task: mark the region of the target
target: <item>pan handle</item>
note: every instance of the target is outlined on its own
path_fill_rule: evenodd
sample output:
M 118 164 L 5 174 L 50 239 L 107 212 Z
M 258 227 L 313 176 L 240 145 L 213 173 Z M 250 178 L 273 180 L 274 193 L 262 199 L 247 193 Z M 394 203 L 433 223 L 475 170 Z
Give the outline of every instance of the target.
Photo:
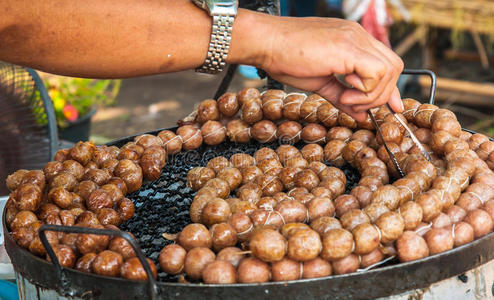
M 70 283 L 64 271 L 64 269 L 60 264 L 51 246 L 46 237 L 45 231 L 52 231 L 68 233 L 89 234 L 115 236 L 125 239 L 133 248 L 147 275 L 149 287 L 150 299 L 154 300 L 158 300 L 158 289 L 156 281 L 153 276 L 150 266 L 142 251 L 133 237 L 130 236 L 127 232 L 118 230 L 108 229 L 102 229 L 82 227 L 53 225 L 43 224 L 39 229 L 39 233 L 40 239 L 46 251 L 55 267 L 57 275 L 61 283 L 61 288 L 63 292 L 70 295 Z
M 425 69 L 404 69 L 401 74 L 414 75 L 425 75 L 429 76 L 431 80 L 430 91 L 429 100 L 429 104 L 434 104 L 436 87 L 437 79 L 436 75 L 433 71 Z

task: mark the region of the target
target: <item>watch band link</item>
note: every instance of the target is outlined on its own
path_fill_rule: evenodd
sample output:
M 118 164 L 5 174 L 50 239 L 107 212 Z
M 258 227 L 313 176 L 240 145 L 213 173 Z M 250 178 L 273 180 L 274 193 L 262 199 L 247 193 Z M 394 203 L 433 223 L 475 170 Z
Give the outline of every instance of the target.
M 212 32 L 206 59 L 203 65 L 195 70 L 198 72 L 212 74 L 222 72 L 226 64 L 226 60 L 229 50 L 234 19 L 234 16 L 220 15 L 213 15 Z

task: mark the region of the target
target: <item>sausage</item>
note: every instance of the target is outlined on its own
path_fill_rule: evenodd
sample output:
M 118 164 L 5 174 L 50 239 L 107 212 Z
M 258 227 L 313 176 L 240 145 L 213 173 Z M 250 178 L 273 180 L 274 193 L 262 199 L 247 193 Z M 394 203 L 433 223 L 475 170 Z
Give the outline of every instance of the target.
M 69 151 L 69 157 L 72 159 L 77 161 L 84 166 L 91 161 L 94 152 L 95 146 L 90 142 L 86 142 L 78 141 Z
M 326 131 L 325 127 L 316 123 L 310 123 L 303 127 L 300 135 L 302 140 L 307 143 L 319 143 L 321 144 L 325 142 Z
M 101 189 L 97 189 L 92 192 L 86 201 L 86 207 L 90 210 L 95 212 L 100 209 L 103 208 L 111 208 L 115 205 L 109 193 L 105 190 Z
M 189 171 L 187 175 L 187 181 L 186 185 L 194 190 L 198 190 L 202 188 L 206 183 L 209 180 L 215 178 L 215 172 L 211 169 L 207 167 L 196 167 Z
M 298 261 L 308 261 L 317 258 L 322 249 L 322 243 L 319 234 L 315 231 L 309 228 L 305 229 L 301 229 L 294 232 L 288 239 L 288 247 L 287 254 L 288 258 Z
M 371 222 L 375 222 L 381 215 L 387 212 L 389 212 L 389 209 L 385 205 L 377 203 L 372 203 L 364 208 L 363 209 L 364 213 L 368 215 L 371 221 Z
M 78 259 L 76 263 L 74 268 L 79 271 L 89 273 L 93 273 L 92 263 L 98 255 L 95 253 L 87 253 Z
M 257 177 L 263 174 L 263 172 L 256 166 L 249 166 L 242 168 L 241 171 L 242 184 L 250 183 L 254 182 Z
M 277 134 L 277 138 L 281 145 L 282 144 L 293 144 L 299 141 L 300 140 L 300 136 L 302 129 L 302 125 L 297 122 L 293 121 L 284 121 L 278 125 Z
M 257 203 L 257 201 L 261 198 L 262 194 L 262 190 L 260 186 L 255 183 L 248 183 L 241 186 L 241 187 L 237 189 L 236 195 L 240 200 L 244 201 L 248 201 L 253 203 Z
M 162 147 L 163 145 L 163 141 L 159 137 L 149 134 L 141 134 L 143 135 L 139 135 L 134 138 L 134 142 L 145 149 L 151 147 Z
M 432 122 L 432 116 L 434 112 L 438 109 L 438 107 L 432 104 L 421 104 L 417 109 L 414 115 L 414 120 L 412 120 L 418 127 L 429 128 L 431 128 Z
M 202 124 L 210 120 L 219 120 L 219 116 L 220 116 L 216 101 L 212 99 L 209 99 L 202 101 L 197 108 L 197 112 L 196 121 Z
M 423 258 L 429 256 L 429 249 L 425 240 L 421 236 L 416 233 L 412 231 L 406 231 L 396 240 L 396 248 L 398 256 L 401 262 L 407 262 Z
M 454 240 L 450 229 L 442 228 L 431 228 L 424 236 L 424 237 L 429 249 L 429 254 L 431 255 L 443 252 L 452 249 L 454 245 Z
M 12 191 L 16 190 L 17 188 L 21 183 L 25 174 L 29 172 L 28 170 L 20 169 L 11 174 L 7 176 L 6 181 L 6 185 L 9 190 Z M 52 177 L 51 175 L 49 179 L 53 178 Z M 56 173 L 52 175 L 56 176 Z
M 301 151 L 302 157 L 310 163 L 311 162 L 317 161 L 318 162 L 322 162 L 324 158 L 324 151 L 322 147 L 320 145 L 316 144 L 308 144 L 302 148 Z
M 339 179 L 335 179 L 331 180 L 322 180 L 319 185 L 319 186 L 324 187 L 331 191 L 332 195 L 335 197 L 342 195 L 345 191 L 345 182 Z
M 240 107 L 238 99 L 236 94 L 227 92 L 228 93 L 225 93 L 217 99 L 217 107 L 220 113 L 225 116 L 227 117 L 231 117 L 235 115 L 236 115 L 239 110 Z
M 302 269 L 302 278 L 307 279 L 312 278 L 316 278 L 328 276 L 332 274 L 332 271 L 331 264 L 328 262 L 319 257 L 316 258 L 312 260 L 303 262 Z
M 111 208 L 102 208 L 97 211 L 97 217 L 100 223 L 100 224 L 105 225 L 111 224 L 112 225 L 118 226 L 121 222 L 119 214 L 113 209 Z
M 254 257 L 248 257 L 241 260 L 237 269 L 237 279 L 239 283 L 260 283 L 269 281 L 271 276 L 271 271 L 269 265 L 261 260 Z
M 332 268 L 335 275 L 352 273 L 357 271 L 358 268 L 360 264 L 359 258 L 356 254 L 351 254 L 343 258 L 332 261 Z
M 307 97 L 307 98 L 302 104 L 300 108 L 300 118 L 304 121 L 310 123 L 315 123 L 319 120 L 318 119 L 317 113 L 320 106 L 324 104 L 328 103 L 325 99 L 320 96 L 316 94 L 313 94 Z
M 250 239 L 249 244 L 249 248 L 252 252 L 252 255 L 266 262 L 273 262 L 281 260 L 287 252 L 287 243 L 285 239 L 278 231 L 268 228 L 261 228 L 253 233 Z
M 61 162 L 57 161 L 52 161 L 47 163 L 43 169 L 43 172 L 45 176 L 46 180 L 50 181 L 50 180 L 63 170 L 63 166 Z M 26 170 L 18 170 L 12 174 L 7 177 L 6 184 L 8 188 L 12 191 L 16 189 L 19 185 L 23 175 L 28 171 Z
M 322 243 L 323 247 L 321 252 L 321 256 L 323 259 L 332 261 L 340 259 L 350 255 L 353 250 L 354 245 L 353 236 L 349 231 L 340 228 L 336 228 L 327 231 L 323 236 Z
M 471 225 L 474 231 L 474 235 L 475 239 L 483 236 L 489 233 L 493 230 L 494 224 L 493 220 L 488 213 L 481 209 L 475 209 L 469 212 L 468 212 L 463 221 Z
M 294 178 L 295 186 L 299 187 L 303 187 L 307 189 L 307 190 L 311 190 L 319 185 L 320 181 L 318 175 L 313 171 L 309 169 L 305 169 L 295 174 Z
M 227 223 L 219 223 L 213 225 L 210 229 L 210 233 L 212 241 L 213 249 L 217 252 L 225 248 L 234 246 L 237 242 L 237 232 L 232 226 Z
M 187 151 L 189 150 L 193 150 L 198 148 L 202 145 L 203 139 L 202 135 L 199 129 L 197 128 L 193 125 L 186 125 L 179 127 L 177 130 L 177 134 L 180 138 L 182 142 L 182 149 Z
M 231 164 L 228 159 L 222 156 L 218 156 L 209 160 L 206 166 L 207 168 L 211 169 L 216 173 L 217 173 L 223 169 L 231 166 Z
M 216 192 L 216 195 L 220 198 L 225 198 L 230 194 L 230 190 L 228 182 L 218 178 L 215 178 L 208 180 L 204 186 L 202 187 L 209 187 L 213 188 Z
M 359 255 L 363 255 L 368 254 L 378 248 L 380 241 L 380 237 L 381 237 L 377 228 L 369 223 L 365 222 L 367 223 L 362 223 L 356 226 L 352 231 L 354 239 L 355 247 L 354 253 Z
M 353 196 L 351 195 L 339 195 L 334 201 L 337 216 L 340 217 L 347 212 L 352 209 L 358 209 L 360 208 L 358 200 Z
M 278 156 L 279 160 L 282 164 L 286 164 L 287 161 L 293 158 L 298 157 L 302 157 L 301 153 L 297 148 L 292 145 L 291 145 L 285 144 L 287 145 L 281 145 L 276 149 L 276 153 Z
M 110 276 L 116 277 L 120 275 L 120 270 L 122 266 L 123 262 L 123 257 L 119 253 L 108 250 L 104 250 L 97 255 L 94 260 L 92 264 L 92 268 L 93 272 L 99 275 Z
M 246 214 L 242 213 L 234 213 L 236 214 L 232 214 L 228 220 L 228 224 L 229 224 L 234 228 L 237 233 L 237 237 L 240 242 L 243 242 L 249 239 L 252 231 L 253 225 L 251 219 Z
M 342 228 L 342 226 L 339 220 L 333 217 L 325 216 L 317 218 L 310 223 L 310 227 L 320 234 L 322 236 L 328 231 L 332 229 L 338 228 Z
M 474 231 L 473 227 L 469 224 L 465 222 L 458 222 L 453 225 L 452 230 L 453 237 L 454 241 L 454 247 L 458 247 L 474 240 Z
M 288 199 L 289 200 L 284 200 L 280 202 L 276 205 L 275 209 L 282 217 L 284 223 L 301 222 L 307 220 L 308 214 L 307 208 L 303 204 L 296 200 L 292 200 Z
M 214 224 L 219 223 L 226 222 L 228 218 L 231 214 L 231 210 L 230 207 L 226 201 L 220 198 L 215 198 L 209 202 L 205 205 L 202 211 L 201 219 L 204 224 L 208 226 L 212 226 Z
M 126 260 L 133 257 L 136 257 L 136 253 L 134 249 L 132 247 L 129 242 L 127 242 L 124 238 L 120 237 L 113 237 L 110 242 L 107 249 L 113 251 L 122 255 L 123 259 Z M 129 234 L 133 237 L 132 233 L 126 232 Z
M 243 89 L 237 93 L 237 98 L 240 105 L 241 105 L 246 101 L 252 99 L 258 98 L 261 96 L 259 91 L 255 88 L 245 88 Z
M 159 264 L 161 269 L 165 272 L 173 275 L 181 273 L 183 271 L 185 259 L 187 253 L 185 249 L 180 246 L 176 244 L 171 244 L 166 246 L 160 251 L 159 260 Z
M 389 243 L 395 241 L 403 233 L 405 225 L 404 221 L 400 214 L 391 211 L 382 214 L 375 222 L 375 225 L 379 228 L 380 232 L 380 239 L 382 243 Z
M 120 219 L 122 223 L 132 218 L 135 212 L 135 207 L 133 203 L 130 199 L 126 198 L 122 198 L 117 204 L 116 210 L 119 215 Z
M 399 204 L 399 192 L 398 188 L 397 188 L 392 185 L 384 185 L 379 187 L 373 192 L 372 197 L 371 203 L 378 203 L 386 205 L 390 210 L 394 210 L 398 208 Z
M 348 128 L 353 129 L 357 128 L 357 122 L 349 115 L 341 111 L 340 111 L 338 115 L 338 124 L 341 126 Z
M 216 260 L 221 260 L 230 262 L 235 268 L 237 268 L 241 260 L 245 257 L 245 253 L 240 249 L 236 247 L 227 247 L 218 252 L 217 257 L 216 255 Z
M 369 217 L 361 210 L 359 209 L 351 209 L 346 212 L 340 217 L 340 221 L 344 229 L 351 231 L 356 227 L 361 224 L 365 223 L 369 223 L 370 221 Z
M 286 96 L 283 101 L 283 117 L 287 119 L 292 121 L 296 121 L 300 119 L 300 110 L 302 103 L 306 100 L 307 96 L 305 94 L 301 93 L 291 93 L 287 95 Z
M 257 185 L 261 187 L 262 192 L 264 196 L 272 196 L 277 193 L 282 191 L 283 187 L 283 183 L 279 180 L 277 176 L 269 175 L 265 174 L 265 175 L 258 176 L 255 181 Z
M 255 165 L 255 161 L 253 157 L 247 154 L 242 153 L 238 153 L 233 155 L 230 157 L 230 162 L 232 165 L 232 166 L 237 168 L 240 169 L 244 167 L 249 166 Z
M 432 132 L 445 131 L 455 137 L 459 137 L 462 131 L 461 127 L 459 123 L 456 119 L 456 117 L 440 117 L 442 118 L 434 119 L 432 122 Z
M 333 165 L 339 167 L 344 166 L 345 162 L 342 155 L 344 147 L 345 149 L 346 144 L 344 141 L 337 139 L 333 139 L 335 140 L 329 140 L 325 146 L 324 149 L 324 159 Z
M 42 191 L 38 185 L 29 183 L 20 184 L 15 191 L 14 197 L 16 206 L 19 210 L 27 210 L 36 211 L 40 207 L 42 199 Z
M 29 226 L 30 224 L 38 221 L 38 219 L 35 214 L 31 211 L 26 210 L 22 210 L 18 212 L 10 223 L 9 225 L 12 231 L 13 230 L 14 230 L 21 227 Z
M 307 208 L 309 216 L 309 220 L 312 221 L 323 216 L 334 216 L 335 212 L 335 207 L 333 203 L 329 197 L 315 197 L 307 204 Z
M 331 128 L 337 125 L 338 118 L 338 114 L 339 110 L 332 105 L 331 103 L 327 102 L 318 107 L 317 114 L 317 118 L 319 122 L 328 128 Z
M 289 258 L 283 258 L 282 260 L 275 262 L 271 264 L 271 273 L 273 281 L 279 281 L 296 280 L 302 277 L 301 271 L 302 273 L 302 267 L 300 262 L 293 260 Z
M 416 228 L 420 223 L 423 217 L 423 214 L 422 209 L 420 205 L 413 201 L 409 201 L 402 204 L 399 209 L 399 212 L 404 222 L 404 230 L 412 230 Z
M 181 151 L 182 147 L 182 141 L 179 136 L 178 136 L 173 132 L 169 130 L 164 130 L 159 132 L 157 136 L 162 140 L 163 146 L 168 154 L 175 154 Z
M 226 138 L 226 129 L 221 123 L 217 121 L 213 121 L 209 120 L 210 121 L 207 121 L 202 125 L 200 130 L 203 137 L 203 140 L 205 144 L 210 145 L 217 145 L 223 142 Z
M 66 172 L 60 172 L 59 174 L 54 177 L 51 181 L 48 188 L 52 189 L 58 187 L 62 187 L 69 191 L 71 191 L 74 189 L 78 182 L 74 175 L 71 174 Z
M 212 239 L 209 231 L 204 225 L 196 223 L 192 223 L 184 227 L 178 236 L 178 242 L 187 252 L 194 248 L 199 247 L 203 247 L 210 248 L 212 245 Z
M 345 142 L 349 140 L 350 140 L 351 137 L 353 133 L 352 130 L 346 127 L 333 127 L 327 132 L 326 139 L 328 142 L 334 140 L 340 140 Z
M 364 207 L 368 206 L 371 202 L 372 193 L 373 193 L 368 187 L 362 186 L 356 186 L 356 187 L 352 189 L 350 195 L 355 197 L 358 201 L 360 207 Z
M 221 260 L 217 260 L 212 262 L 205 267 L 202 272 L 202 278 L 205 284 L 231 284 L 236 282 L 236 270 L 234 266 L 230 262 Z
M 147 280 L 147 275 L 141 263 L 137 257 L 128 259 L 122 266 L 121 269 L 121 276 L 126 279 L 143 281 Z M 158 277 L 157 276 L 157 272 L 155 264 L 148 258 L 146 259 L 149 265 L 154 278 Z
M 420 205 L 422 209 L 423 213 L 423 221 L 425 222 L 429 222 L 439 215 L 442 209 L 442 203 L 440 199 L 433 193 L 426 192 L 419 195 L 416 200 L 416 203 Z
M 259 98 L 255 98 L 243 102 L 241 108 L 241 116 L 242 120 L 249 124 L 253 124 L 262 120 L 263 118 L 262 103 L 260 99 Z
M 283 102 L 284 94 L 276 95 L 268 95 L 264 94 L 261 98 L 263 115 L 264 118 L 270 120 L 275 121 L 281 119 L 283 115 L 282 108 L 283 110 Z
M 254 153 L 254 158 L 257 163 L 265 159 L 275 159 L 279 160 L 279 158 L 275 150 L 266 147 L 262 147 Z

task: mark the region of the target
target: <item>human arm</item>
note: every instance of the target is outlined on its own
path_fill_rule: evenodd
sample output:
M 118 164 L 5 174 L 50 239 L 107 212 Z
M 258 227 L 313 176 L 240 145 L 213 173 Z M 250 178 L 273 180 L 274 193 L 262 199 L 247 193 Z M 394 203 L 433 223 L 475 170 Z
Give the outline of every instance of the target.
M 34 2 L 26 0 L 5 0 L 0 3 L 1 16 L 0 21 L 0 60 L 33 67 L 45 71 L 64 75 L 97 78 L 119 78 L 178 71 L 198 67 L 204 62 L 211 33 L 211 19 L 206 12 L 196 7 L 188 0 L 163 1 L 155 0 L 122 0 L 118 1 L 102 0 L 68 1 L 47 0 Z M 363 118 L 366 107 L 384 103 L 389 99 L 393 108 L 399 110 L 399 96 L 395 84 L 403 65 L 397 56 L 367 34 L 356 23 L 336 19 L 276 17 L 240 9 L 234 25 L 230 50 L 227 62 L 254 65 L 265 70 L 273 77 L 283 82 L 305 90 L 317 92 L 340 108 L 358 118 Z M 333 74 L 347 74 L 346 80 L 360 90 L 346 89 L 334 79 Z

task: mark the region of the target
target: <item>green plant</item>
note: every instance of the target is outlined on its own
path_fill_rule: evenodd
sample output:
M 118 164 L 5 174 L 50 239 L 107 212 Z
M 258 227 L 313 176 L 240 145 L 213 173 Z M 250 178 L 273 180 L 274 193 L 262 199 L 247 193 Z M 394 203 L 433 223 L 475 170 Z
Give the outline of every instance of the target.
M 115 99 L 119 91 L 121 82 L 120 80 L 102 80 L 54 76 L 49 76 L 45 81 L 49 95 L 53 102 L 57 120 L 58 127 L 65 127 L 88 113 L 94 108 L 111 105 L 115 103 Z

